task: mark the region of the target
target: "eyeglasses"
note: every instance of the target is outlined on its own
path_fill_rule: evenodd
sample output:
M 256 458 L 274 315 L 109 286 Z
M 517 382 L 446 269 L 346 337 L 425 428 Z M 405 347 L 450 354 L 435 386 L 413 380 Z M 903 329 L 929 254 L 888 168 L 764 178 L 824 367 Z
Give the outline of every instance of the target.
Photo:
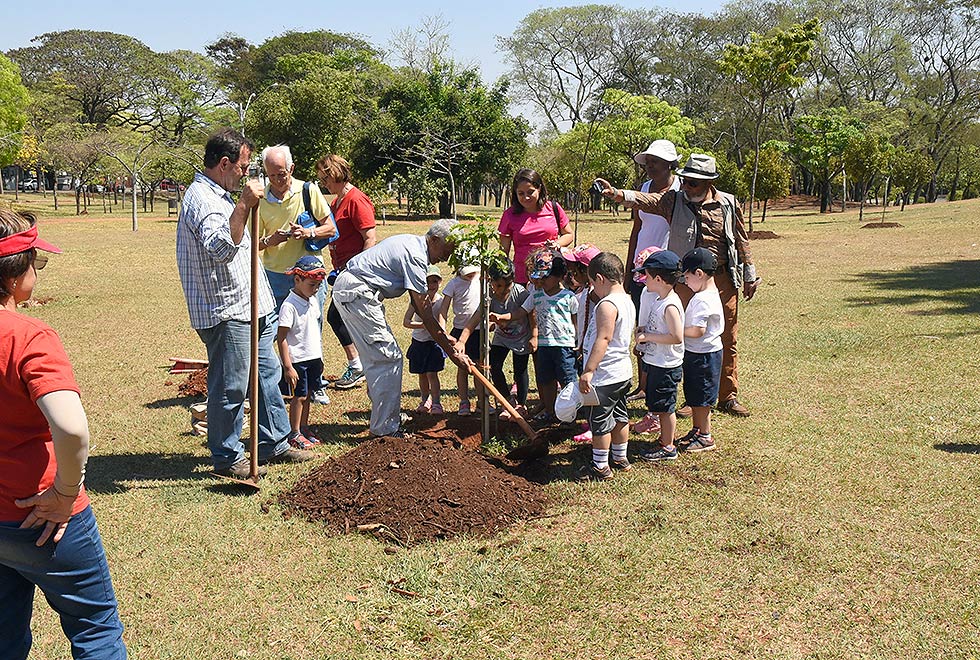
M 290 173 L 289 171 L 284 171 L 280 172 L 266 172 L 266 176 L 271 179 L 285 179 L 289 177 Z
M 41 270 L 47 265 L 48 261 L 48 256 L 40 253 L 36 253 L 33 262 L 33 266 L 35 270 Z
M 700 188 L 707 182 L 699 180 L 687 178 L 683 178 L 680 185 L 687 188 L 696 189 Z

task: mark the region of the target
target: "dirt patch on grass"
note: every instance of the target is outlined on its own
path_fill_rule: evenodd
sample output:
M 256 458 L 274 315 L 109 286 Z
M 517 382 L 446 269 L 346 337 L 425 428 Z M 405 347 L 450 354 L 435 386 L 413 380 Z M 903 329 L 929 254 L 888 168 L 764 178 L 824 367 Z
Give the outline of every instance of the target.
M 874 223 L 868 223 L 861 226 L 862 229 L 868 229 L 891 228 L 899 228 L 905 226 L 901 224 L 896 222 L 878 222 Z
M 208 369 L 204 368 L 190 373 L 184 381 L 178 385 L 178 391 L 181 396 L 207 396 L 207 383 Z
M 756 231 L 748 232 L 748 238 L 751 240 L 764 240 L 777 239 L 782 237 L 772 231 L 762 230 L 758 230 Z
M 425 432 L 432 437 L 378 438 L 363 443 L 347 454 L 329 460 L 305 476 L 291 489 L 276 498 L 285 518 L 296 516 L 323 523 L 327 532 L 342 533 L 357 531 L 375 534 L 382 540 L 408 546 L 431 540 L 451 538 L 463 534 L 490 536 L 516 521 L 530 519 L 541 514 L 547 500 L 541 486 L 509 472 L 479 453 L 466 448 L 450 422 L 466 418 L 440 418 Z M 470 436 L 465 444 L 473 443 Z
M 18 306 L 22 308 L 30 308 L 44 306 L 48 304 L 55 299 L 52 297 L 41 297 L 39 298 L 31 298 L 25 301 L 21 302 Z

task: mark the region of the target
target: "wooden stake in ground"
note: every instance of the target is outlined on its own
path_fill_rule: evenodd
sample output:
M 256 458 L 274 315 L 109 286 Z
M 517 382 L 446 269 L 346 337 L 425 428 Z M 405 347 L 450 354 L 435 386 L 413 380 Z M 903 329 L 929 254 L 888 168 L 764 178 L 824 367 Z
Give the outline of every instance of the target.
M 249 433 L 250 475 L 245 479 L 217 475 L 222 478 L 250 488 L 259 489 L 258 459 L 258 362 L 259 327 L 258 322 L 259 259 L 258 248 L 259 239 L 258 206 L 251 208 L 250 226 L 251 238 L 251 268 L 250 287 L 251 291 L 250 306 L 250 327 L 251 331 L 250 346 L 249 401 L 250 406 L 249 417 Z

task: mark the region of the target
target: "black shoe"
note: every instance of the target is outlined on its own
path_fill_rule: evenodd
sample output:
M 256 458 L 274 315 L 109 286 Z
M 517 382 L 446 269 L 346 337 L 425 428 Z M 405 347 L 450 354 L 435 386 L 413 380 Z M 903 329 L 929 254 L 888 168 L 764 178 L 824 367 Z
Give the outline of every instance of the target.
M 230 466 L 222 469 L 215 469 L 214 473 L 220 476 L 228 477 L 241 480 L 248 479 L 251 475 L 251 466 L 249 458 L 242 458 Z M 257 471 L 258 476 L 264 476 L 267 472 L 267 468 L 260 466 Z
M 678 456 L 677 448 L 668 449 L 662 446 L 654 451 L 651 451 L 639 454 L 640 459 L 647 462 L 659 462 L 676 460 Z
M 612 458 L 609 462 L 610 467 L 616 470 L 624 471 L 628 471 L 633 469 L 632 464 L 626 459 L 621 460 L 623 461 L 618 461 Z
M 300 463 L 312 460 L 317 457 L 317 452 L 290 447 L 289 449 L 264 461 L 269 464 L 278 463 Z

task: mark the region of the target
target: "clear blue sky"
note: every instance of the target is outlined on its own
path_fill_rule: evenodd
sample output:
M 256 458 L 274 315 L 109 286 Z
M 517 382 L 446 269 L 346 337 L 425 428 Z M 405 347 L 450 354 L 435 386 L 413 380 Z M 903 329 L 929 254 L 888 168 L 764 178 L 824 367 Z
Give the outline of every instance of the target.
M 191 1 L 128 2 L 116 0 L 88 0 L 84 2 L 60 0 L 33 1 L 9 0 L 0 12 L 0 52 L 30 45 L 30 39 L 46 32 L 76 29 L 112 31 L 133 36 L 158 52 L 181 49 L 203 52 L 204 46 L 226 32 L 236 33 L 257 44 L 283 31 L 323 29 L 360 35 L 376 46 L 386 50 L 393 31 L 418 24 L 422 17 L 440 14 L 451 25 L 453 55 L 458 61 L 479 66 L 484 80 L 490 83 L 504 72 L 504 65 L 496 48 L 496 37 L 511 34 L 519 21 L 533 9 L 588 4 L 581 2 L 544 2 L 536 4 L 514 0 L 491 0 L 479 2 L 452 2 L 428 0 L 370 0 L 359 2 L 295 2 L 243 0 L 237 2 Z M 656 6 L 675 11 L 713 13 L 723 5 L 717 0 L 662 0 L 658 2 L 623 0 L 614 4 L 630 8 L 650 8 Z

